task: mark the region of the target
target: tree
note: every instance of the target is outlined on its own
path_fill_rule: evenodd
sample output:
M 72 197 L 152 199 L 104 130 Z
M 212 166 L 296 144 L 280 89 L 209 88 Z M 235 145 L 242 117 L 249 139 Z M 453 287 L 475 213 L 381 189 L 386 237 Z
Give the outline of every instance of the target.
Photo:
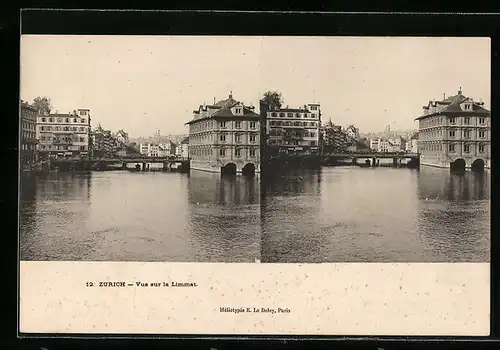
M 265 106 L 267 110 L 278 109 L 281 107 L 284 101 L 283 100 L 281 93 L 280 93 L 276 91 L 267 91 L 269 92 L 265 92 L 261 100 L 260 99 L 260 104 Z
M 40 97 L 40 96 L 33 99 L 33 106 L 37 109 L 40 114 L 49 114 L 53 107 L 50 98 L 46 97 Z

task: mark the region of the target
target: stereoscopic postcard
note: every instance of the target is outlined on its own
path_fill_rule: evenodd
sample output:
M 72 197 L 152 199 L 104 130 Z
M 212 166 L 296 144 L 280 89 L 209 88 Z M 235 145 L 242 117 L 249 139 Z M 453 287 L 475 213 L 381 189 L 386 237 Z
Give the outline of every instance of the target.
M 21 37 L 20 80 L 20 122 L 19 333 L 24 334 L 270 335 L 395 336 L 481 336 L 490 334 L 490 187 L 491 147 L 490 38 L 467 37 L 155 36 L 56 35 L 25 35 Z

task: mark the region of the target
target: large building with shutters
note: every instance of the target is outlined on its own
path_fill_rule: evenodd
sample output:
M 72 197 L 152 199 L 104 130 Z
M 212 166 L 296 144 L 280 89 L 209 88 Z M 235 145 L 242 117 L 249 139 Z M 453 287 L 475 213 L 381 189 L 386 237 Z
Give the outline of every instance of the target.
M 200 170 L 219 173 L 240 174 L 252 174 L 260 172 L 260 116 L 254 112 L 254 108 L 234 99 L 231 93 L 227 99 L 216 102 L 212 105 L 200 105 L 198 109 L 193 112 L 193 119 L 186 123 L 189 127 L 189 139 L 188 152 L 190 160 L 190 169 L 195 170 Z
M 457 94 L 439 101 L 431 101 L 423 107 L 423 114 L 415 119 L 419 122 L 418 141 L 418 148 L 420 155 L 420 164 L 424 165 L 442 167 L 460 170 L 470 169 L 475 170 L 481 170 L 485 168 L 490 168 L 491 156 L 491 128 L 490 124 L 491 114 L 484 106 L 483 102 L 474 101 L 471 97 L 464 96 L 460 88 Z

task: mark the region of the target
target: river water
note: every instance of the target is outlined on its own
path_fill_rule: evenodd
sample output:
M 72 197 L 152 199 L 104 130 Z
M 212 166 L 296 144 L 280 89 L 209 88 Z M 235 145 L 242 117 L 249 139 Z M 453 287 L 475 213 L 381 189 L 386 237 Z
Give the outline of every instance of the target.
M 449 170 L 423 167 L 419 170 L 383 168 L 327 167 L 319 170 L 299 170 L 269 179 L 261 186 L 260 177 L 223 177 L 219 175 L 195 171 L 190 174 L 116 171 L 85 173 L 55 173 L 23 177 L 21 196 L 20 254 L 22 260 L 150 261 L 209 262 L 313 263 L 324 262 L 489 262 L 490 252 L 490 173 L 456 175 L 450 174 Z

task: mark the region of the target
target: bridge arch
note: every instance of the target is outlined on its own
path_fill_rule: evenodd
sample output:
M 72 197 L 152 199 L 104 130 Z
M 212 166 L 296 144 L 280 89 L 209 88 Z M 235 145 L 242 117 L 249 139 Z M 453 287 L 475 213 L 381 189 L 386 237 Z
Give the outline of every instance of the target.
M 255 164 L 251 163 L 246 163 L 242 169 L 242 175 L 247 175 L 252 176 L 250 175 L 255 175 L 256 169 Z
M 475 159 L 471 165 L 471 171 L 478 172 L 484 172 L 485 167 L 485 163 L 483 159 Z
M 450 171 L 455 172 L 465 172 L 466 165 L 466 161 L 464 159 L 460 158 L 459 158 L 454 161 L 450 163 Z
M 228 163 L 221 167 L 221 174 L 226 175 L 236 175 L 237 171 L 237 167 L 236 164 L 232 163 Z

